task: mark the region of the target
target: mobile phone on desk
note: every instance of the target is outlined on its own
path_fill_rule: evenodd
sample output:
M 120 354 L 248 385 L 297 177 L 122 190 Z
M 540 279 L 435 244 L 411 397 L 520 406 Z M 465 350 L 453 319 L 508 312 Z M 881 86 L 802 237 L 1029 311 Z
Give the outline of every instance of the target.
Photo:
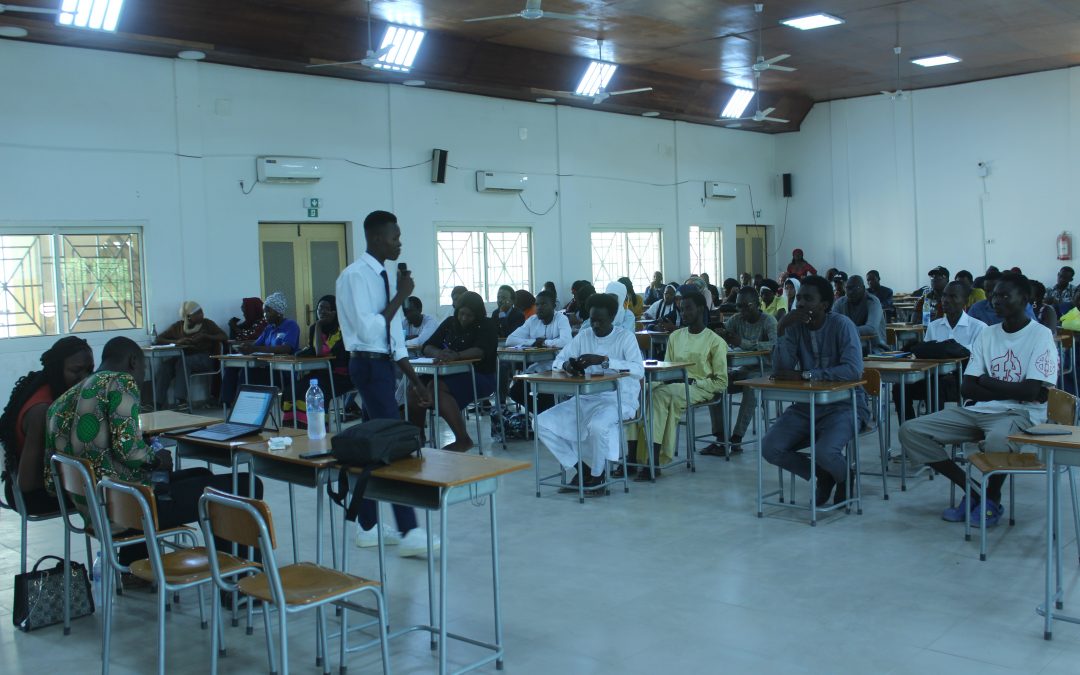
M 648 359 L 644 361 L 644 365 L 649 366 L 653 366 L 657 365 L 660 361 L 653 359 Z

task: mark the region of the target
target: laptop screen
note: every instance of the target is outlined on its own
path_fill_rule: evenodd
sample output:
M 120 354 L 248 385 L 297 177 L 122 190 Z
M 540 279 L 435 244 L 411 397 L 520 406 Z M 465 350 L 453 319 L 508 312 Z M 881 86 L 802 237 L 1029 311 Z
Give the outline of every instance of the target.
M 230 423 L 258 426 L 263 426 L 275 396 L 275 389 L 267 387 L 251 388 L 242 385 L 228 419 Z

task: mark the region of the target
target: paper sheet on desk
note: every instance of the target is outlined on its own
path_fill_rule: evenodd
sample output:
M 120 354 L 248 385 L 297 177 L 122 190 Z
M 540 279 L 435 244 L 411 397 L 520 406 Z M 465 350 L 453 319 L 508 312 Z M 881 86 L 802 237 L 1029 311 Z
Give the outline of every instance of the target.
M 175 348 L 177 345 L 174 343 L 167 343 L 169 344 L 154 345 L 150 345 L 149 349 L 156 349 Z
M 503 348 L 506 350 L 523 351 L 528 347 L 525 345 L 516 345 L 514 346 L 509 346 Z
M 417 364 L 434 364 L 436 361 L 436 359 L 431 357 L 418 357 L 410 359 L 410 363 Z

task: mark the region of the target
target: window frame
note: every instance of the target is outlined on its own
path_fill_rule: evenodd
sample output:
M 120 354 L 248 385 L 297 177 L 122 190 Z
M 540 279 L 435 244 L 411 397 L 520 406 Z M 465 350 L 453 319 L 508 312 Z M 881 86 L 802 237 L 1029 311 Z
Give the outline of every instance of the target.
M 145 336 L 149 322 L 148 271 L 147 256 L 146 223 L 142 221 L 127 221 L 117 220 L 105 226 L 98 221 L 61 222 L 51 225 L 44 225 L 40 223 L 0 222 L 0 235 L 13 237 L 22 236 L 48 236 L 51 241 L 51 254 L 54 262 L 50 280 L 53 286 L 53 295 L 51 299 L 55 307 L 55 331 L 31 335 L 0 336 L 0 340 L 41 341 L 50 341 L 69 336 L 85 337 L 101 334 L 135 336 Z M 63 261 L 66 257 L 63 250 L 65 236 L 105 236 L 110 235 L 136 235 L 139 241 L 139 318 L 132 327 L 71 331 L 64 290 Z M 43 296 L 42 303 L 49 301 Z M 43 275 L 41 283 L 46 284 Z
M 643 232 L 654 233 L 658 236 L 659 247 L 656 266 L 664 275 L 664 229 L 662 224 L 599 224 L 590 226 L 589 236 L 590 240 L 590 276 L 594 285 L 598 291 L 602 292 L 601 288 L 597 285 L 598 281 L 593 270 L 593 245 L 592 234 L 597 233 L 615 233 L 624 235 Z M 641 285 L 631 277 L 636 292 L 643 297 L 645 291 L 652 280 L 655 269 L 647 272 L 647 278 L 643 280 Z M 629 252 L 629 246 L 623 247 Z M 625 275 L 629 277 L 629 272 Z
M 690 274 L 695 275 L 699 274 L 703 271 L 713 274 L 710 270 L 694 269 L 693 258 L 693 232 L 695 228 L 699 233 L 703 231 L 716 233 L 716 257 L 717 265 L 714 276 L 710 276 L 710 283 L 719 286 L 725 278 L 724 273 L 724 229 L 722 224 L 691 224 L 688 229 L 688 259 L 691 267 Z
M 526 258 L 528 278 L 525 283 L 531 287 L 524 289 L 532 292 L 531 285 L 535 283 L 535 250 L 533 244 L 533 226 L 529 224 L 488 224 L 442 223 L 436 222 L 434 239 L 436 266 L 437 306 L 449 306 L 449 302 L 443 302 L 443 290 L 441 258 L 439 234 L 443 232 L 455 232 L 476 233 L 483 236 L 481 273 L 483 277 L 480 294 L 486 304 L 495 303 L 494 295 L 490 301 L 487 296 L 489 283 L 488 247 L 487 236 L 492 233 L 525 233 L 529 249 Z M 496 295 L 500 284 L 496 284 L 492 292 Z

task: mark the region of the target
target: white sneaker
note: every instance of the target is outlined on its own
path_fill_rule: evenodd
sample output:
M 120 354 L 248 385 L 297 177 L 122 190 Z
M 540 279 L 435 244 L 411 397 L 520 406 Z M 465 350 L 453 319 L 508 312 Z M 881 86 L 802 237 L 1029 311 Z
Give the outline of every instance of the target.
M 422 528 L 414 528 L 407 533 L 401 538 L 398 553 L 400 557 L 427 557 L 428 553 L 427 540 L 427 532 Z M 433 553 L 438 554 L 440 547 L 440 541 L 438 535 L 433 535 L 432 540 Z
M 401 542 L 401 537 L 398 532 L 387 527 L 377 525 L 368 530 L 364 530 L 357 524 L 356 546 L 360 548 L 376 547 L 378 544 L 378 534 L 377 527 L 382 527 L 383 532 L 384 544 L 388 546 L 397 545 Z

